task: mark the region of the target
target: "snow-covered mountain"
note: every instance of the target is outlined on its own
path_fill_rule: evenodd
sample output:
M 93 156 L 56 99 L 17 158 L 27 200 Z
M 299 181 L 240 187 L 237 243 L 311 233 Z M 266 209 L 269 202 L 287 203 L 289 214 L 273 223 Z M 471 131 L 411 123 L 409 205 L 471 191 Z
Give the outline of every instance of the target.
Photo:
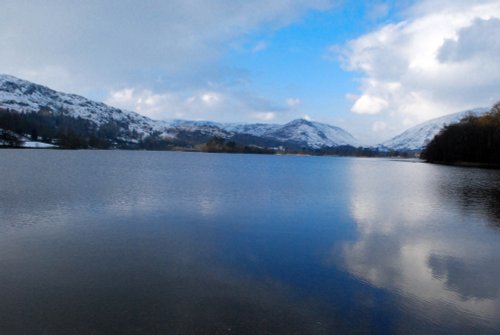
M 165 130 L 164 123 L 155 121 L 136 113 L 108 106 L 106 104 L 93 101 L 78 95 L 58 92 L 47 87 L 36 84 L 7 75 L 0 75 L 0 107 L 4 109 L 8 109 L 23 113 L 37 112 L 43 110 L 51 112 L 59 112 L 67 116 L 88 120 L 94 123 L 98 126 L 114 121 L 120 124 L 128 124 L 130 130 L 143 135 L 148 135 L 155 131 L 162 132 Z
M 270 128 L 269 131 L 261 135 L 262 136 L 285 142 L 294 142 L 300 145 L 316 149 L 323 147 L 333 147 L 343 145 L 348 145 L 357 146 L 357 141 L 351 134 L 341 128 L 317 122 L 310 121 L 303 119 L 296 119 L 280 127 Z
M 343 145 L 348 145 L 357 146 L 358 142 L 351 134 L 341 128 L 317 122 L 301 119 L 297 119 L 283 125 L 278 124 L 250 123 L 220 123 L 208 121 L 198 121 L 176 120 L 168 122 L 169 125 L 182 129 L 190 129 L 203 127 L 207 128 L 211 127 L 221 131 L 215 135 L 225 138 L 232 138 L 233 134 L 244 135 L 251 135 L 250 139 L 257 137 L 270 142 L 291 144 L 297 147 L 305 147 L 314 149 L 318 149 L 324 147 L 333 147 Z M 243 137 L 239 136 L 240 142 Z M 244 143 L 248 145 L 253 143 Z
M 137 141 L 153 134 L 162 138 L 190 144 L 204 143 L 211 137 L 216 136 L 237 141 L 242 144 L 252 144 L 264 146 L 278 146 L 315 149 L 344 145 L 357 145 L 357 141 L 346 131 L 340 128 L 316 122 L 300 119 L 292 121 L 284 125 L 256 123 L 256 124 L 221 123 L 206 121 L 193 121 L 183 120 L 161 121 L 153 120 L 137 113 L 112 107 L 102 103 L 90 100 L 78 95 L 58 92 L 49 88 L 7 75 L 0 75 L 0 108 L 21 113 L 30 113 L 42 111 L 83 119 L 92 122 L 97 128 L 110 123 L 120 126 L 122 130 L 121 140 L 130 141 Z M 131 138 L 133 133 L 136 138 Z
M 242 134 L 246 134 L 256 136 L 264 136 L 271 133 L 280 128 L 284 125 L 274 124 L 256 123 L 250 124 L 246 124 L 230 123 L 228 124 L 220 124 L 221 127 L 226 130 L 229 131 Z
M 470 115 L 482 115 L 490 110 L 487 108 L 478 108 L 451 114 L 424 122 L 409 129 L 389 140 L 380 144 L 379 148 L 392 150 L 407 151 L 419 151 L 423 149 L 428 142 L 429 142 L 447 125 L 459 122 L 463 118 Z

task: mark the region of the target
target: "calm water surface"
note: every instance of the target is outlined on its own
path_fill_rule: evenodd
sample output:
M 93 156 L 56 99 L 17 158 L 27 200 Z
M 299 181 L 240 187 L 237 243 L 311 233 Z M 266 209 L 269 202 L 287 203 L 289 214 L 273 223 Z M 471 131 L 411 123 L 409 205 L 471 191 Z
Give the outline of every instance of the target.
M 361 333 L 386 334 L 499 334 L 500 328 L 500 171 L 437 166 L 420 163 L 374 159 L 113 151 L 60 151 L 0 150 L 0 334 L 67 334 L 338 334 Z

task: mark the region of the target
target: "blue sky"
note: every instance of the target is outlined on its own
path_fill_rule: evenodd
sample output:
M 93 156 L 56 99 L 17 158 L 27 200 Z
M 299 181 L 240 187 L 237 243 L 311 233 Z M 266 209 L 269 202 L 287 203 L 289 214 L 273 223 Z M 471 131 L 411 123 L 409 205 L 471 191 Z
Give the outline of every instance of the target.
M 363 143 L 373 144 L 386 140 L 411 126 L 434 117 L 475 107 L 491 105 L 499 99 L 500 75 L 500 3 L 495 0 L 346 1 L 328 0 L 218 0 L 214 1 L 182 0 L 61 1 L 0 0 L 0 71 L 68 92 L 76 93 L 158 119 L 178 118 L 227 122 L 265 122 L 282 123 L 302 117 L 339 126 L 349 131 Z
M 375 28 L 382 22 L 388 22 L 393 17 L 389 14 L 369 18 L 371 6 L 360 1 L 355 4 L 344 5 L 325 12 L 321 11 L 310 12 L 297 22 L 276 31 L 258 33 L 250 36 L 242 42 L 243 46 L 229 51 L 225 58 L 226 64 L 239 69 L 249 69 L 251 73 L 251 83 L 258 87 L 260 93 L 284 102 L 288 99 L 296 99 L 304 115 L 328 122 L 332 122 L 349 114 L 349 103 L 344 96 L 349 92 L 356 92 L 358 83 L 355 81 L 359 74 L 343 70 L 337 56 L 328 50 L 333 45 L 341 46 L 346 42 Z

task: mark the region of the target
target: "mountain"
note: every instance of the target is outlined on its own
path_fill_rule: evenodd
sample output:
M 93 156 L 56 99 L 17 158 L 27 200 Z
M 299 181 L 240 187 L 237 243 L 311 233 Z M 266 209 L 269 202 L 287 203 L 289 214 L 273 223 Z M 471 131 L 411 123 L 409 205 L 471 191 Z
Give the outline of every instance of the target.
M 219 133 L 214 135 L 224 138 L 236 140 L 243 144 L 257 144 L 257 142 L 265 146 L 278 146 L 283 145 L 296 148 L 300 148 L 317 149 L 325 147 L 332 147 L 344 145 L 348 145 L 357 146 L 357 140 L 349 133 L 341 128 L 317 122 L 310 121 L 303 119 L 297 119 L 283 125 L 258 123 L 250 124 L 228 123 L 221 123 L 206 121 L 193 121 L 179 120 L 171 121 L 169 125 L 182 129 L 209 128 L 219 129 Z
M 95 136 L 107 135 L 106 140 L 113 142 L 115 146 L 128 147 L 124 144 L 139 143 L 149 138 L 155 138 L 155 143 L 159 141 L 169 142 L 174 146 L 192 146 L 205 143 L 214 136 L 246 145 L 250 145 L 291 148 L 296 149 L 316 149 L 346 145 L 357 145 L 356 141 L 351 134 L 340 128 L 325 124 L 299 119 L 283 125 L 258 123 L 254 124 L 224 123 L 205 121 L 174 120 L 170 121 L 157 121 L 133 112 L 109 106 L 103 103 L 93 101 L 78 95 L 59 92 L 44 86 L 40 85 L 8 75 L 0 75 L 0 111 L 18 113 L 22 115 L 31 115 L 40 114 L 46 117 L 60 118 L 59 123 L 77 123 L 85 125 L 80 127 L 74 126 L 79 129 L 81 135 L 86 131 L 92 131 Z M 32 130 L 23 129 L 24 135 Z M 33 120 L 28 120 L 31 126 Z
M 22 113 L 29 113 L 43 111 L 53 113 L 57 113 L 75 118 L 79 118 L 90 121 L 98 127 L 108 123 L 113 122 L 128 128 L 131 131 L 136 131 L 140 136 L 145 136 L 157 131 L 161 132 L 165 130 L 164 125 L 160 122 L 154 121 L 137 113 L 131 112 L 108 106 L 106 104 L 93 101 L 78 95 L 58 92 L 47 87 L 36 84 L 7 75 L 0 75 L 0 108 L 10 110 Z
M 351 134 L 341 128 L 317 122 L 310 121 L 303 119 L 296 119 L 280 127 L 276 127 L 270 128 L 268 132 L 263 133 L 261 136 L 265 138 L 270 138 L 287 143 L 296 143 L 296 145 L 315 149 L 326 147 L 333 147 L 347 145 L 357 146 L 357 141 Z
M 251 135 L 256 136 L 264 136 L 269 133 L 282 127 L 284 125 L 274 124 L 256 123 L 250 124 L 246 124 L 230 123 L 228 124 L 220 124 L 225 130 L 230 131 L 235 133 Z
M 409 129 L 389 140 L 380 144 L 379 148 L 388 150 L 407 151 L 421 151 L 425 146 L 428 143 L 447 125 L 459 122 L 463 118 L 470 115 L 482 115 L 490 110 L 487 108 L 478 108 L 451 114 L 424 122 Z

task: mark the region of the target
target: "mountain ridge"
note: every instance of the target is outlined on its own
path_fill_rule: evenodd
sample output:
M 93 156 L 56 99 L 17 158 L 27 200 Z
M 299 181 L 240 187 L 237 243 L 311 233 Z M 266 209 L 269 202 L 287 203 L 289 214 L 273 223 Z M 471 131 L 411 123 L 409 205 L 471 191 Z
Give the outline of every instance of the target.
M 158 140 L 171 141 L 172 146 L 193 146 L 205 143 L 211 138 L 216 137 L 246 145 L 250 145 L 298 150 L 318 150 L 343 146 L 360 147 L 359 143 L 350 133 L 339 127 L 305 119 L 296 119 L 284 124 L 264 123 L 226 123 L 210 121 L 180 120 L 155 120 L 134 112 L 110 106 L 102 102 L 93 101 L 80 95 L 60 92 L 45 86 L 30 82 L 10 75 L 0 74 L 0 109 L 22 113 L 51 113 L 88 121 L 98 130 L 111 124 L 116 131 L 116 139 L 126 143 L 138 143 L 152 136 Z M 398 135 L 371 148 L 380 151 L 419 152 L 446 125 L 457 122 L 468 115 L 480 115 L 488 111 L 488 108 L 475 108 L 429 120 L 408 129 Z
M 167 121 L 155 120 L 134 112 L 121 109 L 88 99 L 82 96 L 74 94 L 59 92 L 45 86 L 33 83 L 13 76 L 0 74 L 0 108 L 21 113 L 33 113 L 44 111 L 86 120 L 94 124 L 98 128 L 111 122 L 122 129 L 121 138 L 126 141 L 136 142 L 149 136 L 156 136 L 182 143 L 197 144 L 201 143 L 212 137 L 219 137 L 230 140 L 238 139 L 246 144 L 256 145 L 256 141 L 262 145 L 268 144 L 287 147 L 316 149 L 346 145 L 357 145 L 357 140 L 349 133 L 341 128 L 317 122 L 300 119 L 293 120 L 283 125 L 258 123 L 223 123 L 208 121 L 174 120 Z

